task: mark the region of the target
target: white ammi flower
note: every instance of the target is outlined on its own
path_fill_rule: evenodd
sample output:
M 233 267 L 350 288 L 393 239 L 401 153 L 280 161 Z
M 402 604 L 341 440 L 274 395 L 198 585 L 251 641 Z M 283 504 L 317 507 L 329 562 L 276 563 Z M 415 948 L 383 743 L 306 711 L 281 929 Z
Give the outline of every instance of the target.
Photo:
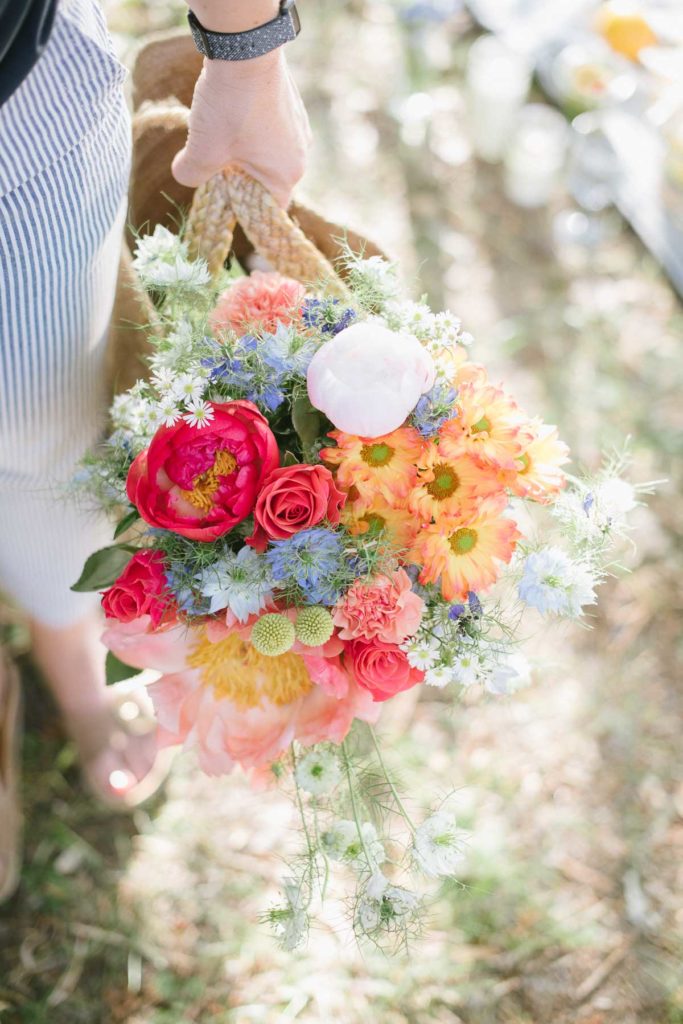
M 323 849 L 331 859 L 365 866 L 369 857 L 370 867 L 383 863 L 385 859 L 385 851 L 374 827 L 371 822 L 362 822 L 360 828 L 360 836 L 355 822 L 350 820 L 341 820 L 336 822 L 322 834 L 321 838 Z
M 332 752 L 323 748 L 312 750 L 300 759 L 295 770 L 295 778 L 300 787 L 314 796 L 324 795 L 332 791 L 341 780 L 341 771 L 339 761 Z
M 425 820 L 417 829 L 413 840 L 412 855 L 417 866 L 430 877 L 445 877 L 452 876 L 464 861 L 464 847 L 467 834 L 456 827 L 455 818 L 446 811 L 438 811 Z
M 408 889 L 391 884 L 381 871 L 375 870 L 369 880 L 356 910 L 356 924 L 362 932 L 369 935 L 378 930 L 383 923 L 389 930 L 411 917 L 419 906 L 419 897 Z
M 237 553 L 227 552 L 214 564 L 197 577 L 202 595 L 210 599 L 210 614 L 228 608 L 239 622 L 246 622 L 250 615 L 258 613 L 273 599 L 272 582 L 270 577 L 267 562 L 248 546 L 244 546 Z

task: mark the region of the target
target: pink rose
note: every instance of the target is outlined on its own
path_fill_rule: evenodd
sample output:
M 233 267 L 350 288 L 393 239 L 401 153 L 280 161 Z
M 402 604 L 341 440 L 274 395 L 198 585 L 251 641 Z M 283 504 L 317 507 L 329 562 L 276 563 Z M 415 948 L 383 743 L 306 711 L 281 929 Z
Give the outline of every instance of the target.
M 321 465 L 294 465 L 273 470 L 267 478 L 259 495 L 254 510 L 255 528 L 247 543 L 261 552 L 265 550 L 268 540 L 283 540 L 302 530 L 313 527 L 325 519 L 335 525 L 339 522 L 341 510 L 346 500 L 346 495 L 336 487 L 333 476 L 327 468 Z
M 121 623 L 128 623 L 145 615 L 149 615 L 154 629 L 158 626 L 169 607 L 170 597 L 165 572 L 165 562 L 163 553 L 156 550 L 146 550 L 135 553 L 129 563 L 114 584 L 103 593 L 101 603 L 107 618 L 116 620 Z
M 209 318 L 210 325 L 215 332 L 229 327 L 240 334 L 246 328 L 257 326 L 268 331 L 274 330 L 278 323 L 290 323 L 298 318 L 301 305 L 305 295 L 305 289 L 299 282 L 276 273 L 255 272 L 251 276 L 240 279 L 223 292 Z
M 389 644 L 400 644 L 408 637 L 415 634 L 419 626 L 425 602 L 411 590 L 411 581 L 404 569 L 400 568 L 390 575 L 379 576 L 370 583 L 357 582 L 353 584 L 337 605 L 333 617 L 334 624 L 340 629 L 339 635 L 342 640 L 361 639 L 370 640 L 377 639 Z
M 357 639 L 347 644 L 346 650 L 351 659 L 355 678 L 360 687 L 368 691 L 376 702 L 383 701 L 422 682 L 424 678 L 424 672 L 411 667 L 404 652 L 398 646 L 377 640 L 369 641 Z
M 338 430 L 369 439 L 385 435 L 400 427 L 415 407 L 422 394 L 430 390 L 435 380 L 435 367 L 431 356 L 414 336 L 392 331 L 380 324 L 366 321 L 355 323 L 341 331 L 317 350 L 309 366 L 307 384 L 309 397 L 315 408 L 324 412 Z

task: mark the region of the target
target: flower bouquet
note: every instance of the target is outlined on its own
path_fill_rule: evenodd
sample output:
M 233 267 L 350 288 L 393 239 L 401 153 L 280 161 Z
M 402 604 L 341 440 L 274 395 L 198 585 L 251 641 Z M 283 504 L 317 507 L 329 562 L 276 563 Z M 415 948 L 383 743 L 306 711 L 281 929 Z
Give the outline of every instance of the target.
M 137 243 L 134 265 L 157 310 L 149 377 L 114 399 L 110 437 L 85 460 L 77 486 L 117 519 L 113 545 L 90 556 L 76 589 L 101 591 L 111 682 L 147 668 L 159 673 L 148 689 L 157 715 L 159 744 L 192 747 L 204 772 L 215 775 L 241 768 L 258 784 L 269 780 L 293 791 L 306 840 L 304 854 L 284 883 L 283 903 L 268 914 L 284 944 L 292 949 L 305 938 L 313 905 L 335 860 L 346 863 L 355 878 L 352 918 L 356 935 L 402 943 L 418 921 L 423 902 L 414 879 L 457 875 L 466 844 L 448 799 L 415 823 L 386 767 L 374 726 L 384 705 L 406 690 L 447 689 L 455 700 L 468 687 L 506 695 L 529 681 L 529 668 L 520 649 L 528 615 L 580 616 L 609 566 L 609 547 L 637 498 L 612 463 L 593 481 L 566 477 L 568 453 L 555 428 L 528 414 L 469 355 L 471 340 L 456 317 L 401 298 L 395 267 L 380 258 L 346 254 L 345 284 L 294 280 L 273 271 L 243 277 L 190 256 L 187 239 L 160 226 Z M 403 857 L 386 838 L 393 817 L 404 829 Z

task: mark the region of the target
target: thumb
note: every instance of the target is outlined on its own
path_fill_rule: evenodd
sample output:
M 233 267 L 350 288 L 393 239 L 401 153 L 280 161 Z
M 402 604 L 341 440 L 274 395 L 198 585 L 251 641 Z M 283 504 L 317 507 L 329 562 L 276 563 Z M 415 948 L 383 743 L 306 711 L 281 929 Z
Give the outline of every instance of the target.
M 187 187 L 196 188 L 205 183 L 215 172 L 215 168 L 196 158 L 192 147 L 186 144 L 176 155 L 172 162 L 171 168 L 173 176 L 178 183 Z

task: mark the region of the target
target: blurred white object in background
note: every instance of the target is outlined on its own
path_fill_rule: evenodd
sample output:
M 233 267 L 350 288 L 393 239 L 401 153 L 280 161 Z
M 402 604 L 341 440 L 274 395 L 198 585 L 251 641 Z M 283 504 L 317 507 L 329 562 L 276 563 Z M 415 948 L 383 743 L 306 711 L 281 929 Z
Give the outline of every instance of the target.
M 561 179 L 565 161 L 568 139 L 568 127 L 564 117 L 557 111 L 543 104 L 529 104 L 522 109 L 517 119 L 514 134 L 505 154 L 504 186 L 507 197 L 519 206 L 526 208 L 536 208 L 547 204 Z
M 526 57 L 508 48 L 495 37 L 484 35 L 473 43 L 468 55 L 466 83 L 469 130 L 474 151 L 482 159 L 489 162 L 498 162 L 502 157 L 514 126 L 517 115 L 527 97 L 531 75 L 531 67 Z

